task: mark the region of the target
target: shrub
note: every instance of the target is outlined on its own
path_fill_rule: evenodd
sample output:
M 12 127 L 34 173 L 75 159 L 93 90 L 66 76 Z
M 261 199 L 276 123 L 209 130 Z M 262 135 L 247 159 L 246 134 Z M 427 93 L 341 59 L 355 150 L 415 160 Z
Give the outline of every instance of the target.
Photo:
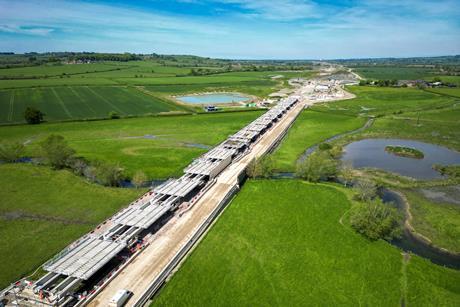
M 39 110 L 32 107 L 27 107 L 24 113 L 24 117 L 27 123 L 30 124 L 38 124 L 43 121 L 44 114 Z
M 132 179 L 132 184 L 133 182 L 134 186 L 138 188 L 142 186 L 146 183 L 148 179 L 145 173 L 141 171 L 137 171 L 134 175 Z
M 120 117 L 120 116 L 117 112 L 113 111 L 110 111 L 108 115 L 110 119 L 119 119 Z
M 274 163 L 273 159 L 271 155 L 267 155 L 260 158 L 253 159 L 248 165 L 246 169 L 246 173 L 248 177 L 253 178 L 268 178 L 272 176 L 274 168 Z
M 24 146 L 22 143 L 16 142 L 12 142 L 10 143 L 6 143 L 0 144 L 0 160 L 7 162 L 15 162 L 19 160 L 23 154 L 24 150 Z
M 342 183 L 346 186 L 353 184 L 354 178 L 354 171 L 352 166 L 350 162 L 343 162 L 338 172 L 338 177 Z
M 328 152 L 318 151 L 311 154 L 308 158 L 301 162 L 297 164 L 296 172 L 296 176 L 300 178 L 305 179 L 312 182 L 317 182 L 321 180 L 327 180 L 333 178 L 337 175 L 337 162 L 332 158 Z
M 332 149 L 332 145 L 328 143 L 320 143 L 318 147 L 319 149 L 323 151 Z
M 400 236 L 402 231 L 402 216 L 389 204 L 384 204 L 381 199 L 377 198 L 367 202 L 355 204 L 350 211 L 350 222 L 353 229 L 371 240 L 376 240 L 381 239 L 390 240 Z
M 109 164 L 98 162 L 93 165 L 94 168 L 93 171 L 96 178 L 96 181 L 103 185 L 108 186 L 119 186 L 121 181 L 124 179 L 123 170 L 118 164 L 112 165 L 114 164 Z
M 377 187 L 372 181 L 368 180 L 359 180 L 354 187 L 356 192 L 355 198 L 358 200 L 363 201 L 368 201 L 374 198 L 377 194 Z
M 56 169 L 60 169 L 69 166 L 75 152 L 71 147 L 69 147 L 63 136 L 57 135 L 50 135 L 40 144 L 43 155 L 45 159 L 52 167 Z

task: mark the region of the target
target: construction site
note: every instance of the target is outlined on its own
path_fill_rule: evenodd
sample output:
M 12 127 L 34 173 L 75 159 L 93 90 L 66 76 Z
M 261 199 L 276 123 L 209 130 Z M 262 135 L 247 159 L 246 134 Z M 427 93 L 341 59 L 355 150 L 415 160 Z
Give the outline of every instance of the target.
M 23 279 L 13 284 L 0 293 L 2 299 L 6 301 L 6 306 L 83 306 L 87 305 L 106 306 L 118 289 L 128 289 L 132 294 L 128 306 L 143 306 L 172 272 L 217 216 L 230 196 L 238 190 L 240 182 L 244 176 L 245 169 L 251 160 L 262 155 L 271 149 L 284 135 L 304 106 L 298 96 L 293 95 L 281 101 L 275 106 L 217 146 L 194 161 L 184 169 L 184 174 L 180 178 L 172 179 L 154 188 L 102 223 L 93 230 L 68 246 L 42 266 L 47 273 L 35 282 Z

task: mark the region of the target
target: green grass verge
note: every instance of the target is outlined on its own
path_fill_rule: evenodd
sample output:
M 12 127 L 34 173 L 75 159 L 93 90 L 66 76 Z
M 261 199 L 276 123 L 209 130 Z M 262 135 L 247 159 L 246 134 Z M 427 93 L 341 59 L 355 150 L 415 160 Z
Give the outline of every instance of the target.
M 304 110 L 296 120 L 294 124 L 290 129 L 287 135 L 273 155 L 275 162 L 275 168 L 279 171 L 294 171 L 297 160 L 305 151 L 309 147 L 319 143 L 332 136 L 356 129 L 364 125 L 367 119 L 331 113 L 319 112 L 308 110 Z
M 106 218 L 112 215 L 122 207 L 127 205 L 140 194 L 142 190 L 108 188 L 89 183 L 67 171 L 53 171 L 45 167 L 22 164 L 0 164 L 0 200 L 0 252 L 1 256 L 0 267 L 0 288 L 4 288 L 11 282 L 30 273 L 47 260 L 71 242 L 92 229 Z
M 213 227 L 154 301 L 153 306 L 207 306 L 211 305 L 242 306 L 400 306 L 402 298 L 407 296 L 406 305 L 428 301 L 419 296 L 429 297 L 426 291 L 431 291 L 433 306 L 455 306 L 459 298 L 460 273 L 421 261 L 416 257 L 407 264 L 407 290 L 401 283 L 403 262 L 399 250 L 382 241 L 370 242 L 339 221 L 350 207 L 347 196 L 332 186 L 309 184 L 293 180 L 249 181 Z M 416 274 L 425 269 L 431 275 L 421 281 Z M 449 283 L 444 282 L 444 276 L 448 276 Z
M 411 207 L 411 212 L 413 216 L 412 225 L 416 231 L 429 238 L 437 246 L 442 247 L 455 252 L 460 252 L 460 206 L 443 202 L 439 203 L 429 200 L 419 193 L 413 190 L 403 190 Z
M 39 142 L 51 134 L 59 134 L 65 137 L 69 144 L 76 150 L 78 155 L 90 160 L 100 160 L 120 164 L 126 171 L 127 175 L 133 175 L 137 170 L 142 170 L 151 178 L 166 178 L 182 174 L 182 169 L 194 158 L 208 150 L 201 148 L 193 147 L 193 144 L 201 144 L 209 146 L 214 146 L 242 127 L 262 114 L 260 110 L 259 111 L 237 112 L 191 115 L 150 117 L 84 122 L 49 123 L 32 126 L 28 125 L 8 126 L 0 127 L 0 140 L 5 141 L 12 141 L 27 142 L 26 153 L 30 156 L 40 156 Z

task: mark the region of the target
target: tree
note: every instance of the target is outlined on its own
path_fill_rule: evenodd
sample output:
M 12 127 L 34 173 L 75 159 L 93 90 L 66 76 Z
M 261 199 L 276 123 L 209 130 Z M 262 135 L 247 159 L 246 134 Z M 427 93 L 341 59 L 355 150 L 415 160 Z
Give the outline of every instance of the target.
M 255 178 L 260 177 L 262 172 L 260 163 L 258 163 L 257 159 L 252 159 L 248 165 L 246 169 L 246 175 L 250 178 Z
M 348 186 L 352 184 L 354 180 L 354 171 L 352 165 L 349 161 L 345 161 L 347 162 L 343 162 L 339 170 L 338 174 L 338 178 L 342 181 L 345 186 Z
M 69 147 L 63 136 L 51 134 L 40 144 L 43 155 L 45 159 L 53 168 L 57 169 L 61 169 L 65 167 L 69 166 L 75 152 L 71 147 Z
M 96 179 L 100 184 L 108 186 L 119 186 L 121 181 L 124 179 L 123 170 L 118 164 L 112 165 L 114 164 L 108 164 L 99 162 L 94 165 L 95 175 Z
M 148 179 L 145 173 L 141 171 L 137 171 L 134 175 L 132 179 L 132 182 L 136 188 L 143 186 Z
M 268 178 L 272 176 L 273 175 L 274 167 L 274 161 L 271 155 L 268 154 L 268 155 L 263 156 L 260 160 L 262 174 L 260 175 L 264 178 Z
M 269 178 L 273 173 L 274 167 L 274 163 L 273 159 L 271 155 L 267 155 L 260 158 L 253 159 L 248 165 L 246 169 L 246 173 L 248 177 L 253 178 Z
M 109 112 L 109 115 L 108 115 L 110 119 L 119 119 L 120 117 L 120 116 L 117 112 L 113 111 Z
M 16 142 L 12 142 L 10 143 L 6 143 L 0 144 L 0 160 L 2 160 L 6 162 L 15 162 L 19 160 L 23 154 L 24 150 L 24 146 L 22 143 Z
M 401 231 L 402 217 L 391 204 L 384 204 L 381 199 L 377 198 L 367 202 L 355 204 L 350 211 L 350 222 L 353 229 L 371 240 L 375 240 L 382 239 L 389 240 L 401 236 Z
M 32 107 L 27 107 L 24 113 L 24 117 L 27 123 L 30 124 L 38 124 L 42 121 L 43 121 L 44 114 L 39 110 Z
M 377 191 L 377 187 L 372 181 L 368 180 L 359 180 L 355 186 L 356 195 L 354 196 L 359 200 L 364 201 L 368 201 L 376 197 Z
M 328 152 L 322 151 L 317 151 L 309 155 L 305 160 L 298 163 L 296 170 L 296 176 L 300 178 L 305 179 L 312 182 L 318 182 L 321 180 L 327 180 L 336 176 L 337 172 L 337 162 L 330 156 Z

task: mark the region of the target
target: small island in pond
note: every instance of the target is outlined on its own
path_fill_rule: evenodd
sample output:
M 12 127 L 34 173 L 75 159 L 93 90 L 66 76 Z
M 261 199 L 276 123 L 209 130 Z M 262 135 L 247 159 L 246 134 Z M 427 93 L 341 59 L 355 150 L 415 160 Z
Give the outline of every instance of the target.
M 425 157 L 424 156 L 423 152 L 413 148 L 401 146 L 394 146 L 390 145 L 385 147 L 385 151 L 398 156 L 413 158 L 418 159 L 422 159 Z

